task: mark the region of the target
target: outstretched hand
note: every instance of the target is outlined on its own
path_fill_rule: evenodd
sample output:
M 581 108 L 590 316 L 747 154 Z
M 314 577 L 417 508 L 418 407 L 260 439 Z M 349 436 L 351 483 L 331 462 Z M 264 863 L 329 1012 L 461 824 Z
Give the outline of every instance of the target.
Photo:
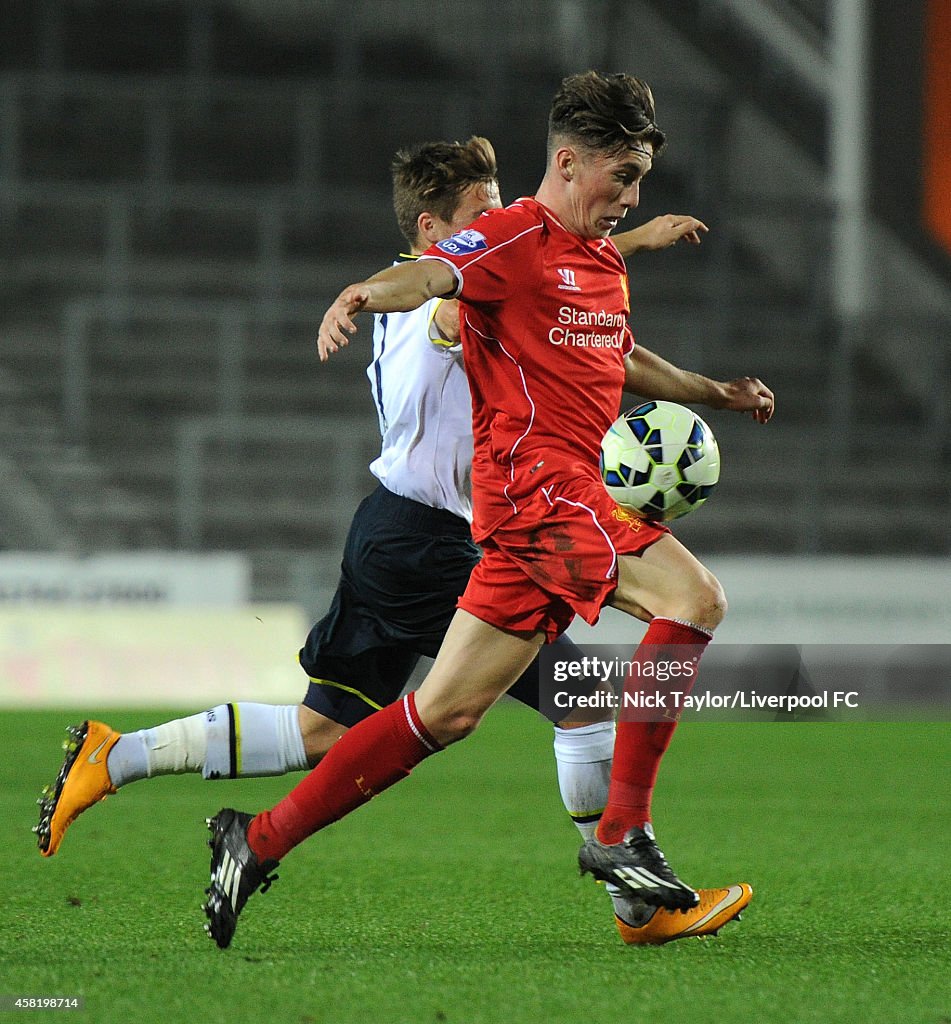
M 656 217 L 641 226 L 640 248 L 651 250 L 663 249 L 673 245 L 682 239 L 693 245 L 700 245 L 701 235 L 707 233 L 709 229 L 703 222 L 693 216 L 668 214 Z
M 353 335 L 357 329 L 352 317 L 366 305 L 369 299 L 369 289 L 366 284 L 362 283 L 345 288 L 325 313 L 318 330 L 317 345 L 320 361 L 325 363 L 330 356 L 349 344 L 349 335 Z
M 739 412 L 749 412 L 755 421 L 762 424 L 768 423 L 774 413 L 775 401 L 772 391 L 757 378 L 743 377 L 725 383 L 725 398 L 722 408 Z

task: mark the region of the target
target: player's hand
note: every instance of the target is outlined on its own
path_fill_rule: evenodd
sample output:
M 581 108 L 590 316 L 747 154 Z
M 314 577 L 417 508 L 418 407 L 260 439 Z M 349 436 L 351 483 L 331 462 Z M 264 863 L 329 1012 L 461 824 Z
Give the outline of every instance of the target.
M 725 386 L 725 401 L 723 408 L 740 412 L 749 412 L 755 421 L 762 424 L 768 423 L 774 413 L 775 401 L 772 391 L 757 378 L 743 377 L 728 382 Z
M 364 308 L 369 299 L 369 288 L 364 284 L 357 284 L 344 289 L 325 313 L 318 331 L 317 345 L 320 361 L 324 362 L 341 348 L 349 345 L 349 335 L 356 333 L 357 327 L 352 318 L 358 312 Z
M 461 342 L 460 313 L 459 300 L 447 299 L 439 302 L 432 319 L 432 326 L 437 331 L 438 339 L 433 336 L 432 340 L 455 346 Z
M 668 214 L 656 217 L 641 226 L 640 249 L 660 250 L 671 246 L 682 240 L 694 245 L 700 245 L 702 235 L 708 232 L 708 227 L 700 220 L 692 216 Z

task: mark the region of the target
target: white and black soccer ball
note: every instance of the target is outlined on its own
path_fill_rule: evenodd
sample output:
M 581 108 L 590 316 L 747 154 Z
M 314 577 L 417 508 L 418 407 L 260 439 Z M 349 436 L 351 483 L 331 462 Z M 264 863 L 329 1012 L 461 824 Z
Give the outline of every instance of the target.
M 716 440 L 709 426 L 691 410 L 676 403 L 665 401 L 650 401 L 624 413 L 609 428 L 601 442 L 600 471 L 607 490 L 616 501 L 646 519 L 661 522 L 668 522 L 681 517 L 701 506 L 711 494 L 719 478 L 720 456 Z

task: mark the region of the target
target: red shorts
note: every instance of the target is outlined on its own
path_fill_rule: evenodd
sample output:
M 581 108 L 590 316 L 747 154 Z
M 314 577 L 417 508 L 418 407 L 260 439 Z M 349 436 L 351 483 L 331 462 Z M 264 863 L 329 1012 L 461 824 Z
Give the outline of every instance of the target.
M 577 613 L 592 625 L 617 586 L 618 555 L 638 554 L 669 531 L 665 526 L 642 520 L 613 501 L 599 480 L 577 478 L 549 483 L 482 542 L 484 552 L 457 606 L 491 625 L 509 631 L 544 632 L 549 643 L 562 633 Z

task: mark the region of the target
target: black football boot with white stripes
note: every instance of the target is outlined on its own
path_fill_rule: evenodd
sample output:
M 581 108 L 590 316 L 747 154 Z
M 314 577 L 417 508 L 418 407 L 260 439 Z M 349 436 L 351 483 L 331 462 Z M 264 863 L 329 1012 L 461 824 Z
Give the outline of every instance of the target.
M 627 896 L 638 898 L 651 905 L 671 910 L 688 911 L 699 903 L 699 894 L 676 877 L 656 843 L 651 825 L 647 822 L 643 829 L 633 826 L 618 844 L 604 844 L 595 837 L 585 842 L 579 853 L 579 865 L 582 874 L 590 873 L 598 880 L 615 885 Z
M 279 862 L 275 860 L 260 861 L 247 843 L 247 830 L 254 816 L 227 808 L 205 822 L 213 835 L 208 843 L 212 850 L 210 869 L 211 880 L 203 910 L 209 920 L 204 928 L 221 949 L 230 946 L 236 927 L 237 920 L 250 895 L 259 888 L 265 893 L 278 876 L 271 874 L 278 866 Z

